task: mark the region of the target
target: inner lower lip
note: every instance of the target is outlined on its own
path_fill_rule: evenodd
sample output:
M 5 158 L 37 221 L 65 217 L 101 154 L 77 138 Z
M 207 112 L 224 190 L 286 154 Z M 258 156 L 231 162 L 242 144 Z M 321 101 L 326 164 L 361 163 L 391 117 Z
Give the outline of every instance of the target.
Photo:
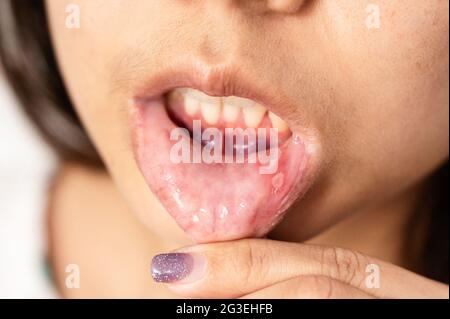
M 279 222 L 293 202 L 306 191 L 305 175 L 309 156 L 306 151 L 304 139 L 295 133 L 278 146 L 279 155 L 275 172 L 268 174 L 261 174 L 261 163 L 174 163 L 170 157 L 171 150 L 175 142 L 170 139 L 171 132 L 179 126 L 173 119 L 173 114 L 169 116 L 165 95 L 156 98 L 142 99 L 136 102 L 136 109 L 132 121 L 134 151 L 138 165 L 149 187 L 158 198 L 167 211 L 187 234 L 196 241 L 202 243 L 264 236 Z M 192 150 L 200 146 L 191 140 Z

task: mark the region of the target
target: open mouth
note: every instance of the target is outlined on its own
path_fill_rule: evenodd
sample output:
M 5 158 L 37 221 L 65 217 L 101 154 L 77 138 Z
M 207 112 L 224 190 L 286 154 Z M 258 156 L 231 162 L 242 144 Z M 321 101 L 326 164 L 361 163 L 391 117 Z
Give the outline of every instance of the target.
M 261 154 L 266 155 L 272 153 L 274 164 L 277 159 L 273 153 L 291 136 L 291 132 L 286 122 L 260 104 L 248 99 L 234 96 L 224 97 L 213 97 L 194 89 L 186 88 L 179 88 L 169 92 L 166 99 L 166 108 L 171 119 L 181 127 L 187 130 L 191 138 L 204 146 L 203 151 L 214 150 L 215 163 L 245 162 L 257 164 L 256 160 L 260 158 L 259 164 L 263 164 L 261 160 Z
M 137 163 L 150 188 L 177 223 L 191 238 L 200 243 L 231 240 L 252 237 L 263 237 L 279 222 L 289 208 L 306 190 L 306 174 L 310 156 L 308 152 L 307 139 L 292 131 L 287 123 L 261 103 L 249 98 L 229 95 L 221 95 L 217 92 L 207 94 L 196 88 L 177 85 L 155 94 L 134 100 L 136 106 L 133 118 L 133 144 Z

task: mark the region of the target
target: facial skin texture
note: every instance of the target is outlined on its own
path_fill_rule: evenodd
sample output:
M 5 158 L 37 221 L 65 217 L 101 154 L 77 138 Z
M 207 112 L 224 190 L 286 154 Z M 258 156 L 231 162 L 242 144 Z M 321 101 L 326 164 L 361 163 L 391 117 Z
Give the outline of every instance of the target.
M 289 102 L 279 106 L 278 113 L 294 129 L 312 128 L 316 133 L 318 152 L 315 161 L 313 186 L 271 234 L 273 238 L 288 241 L 303 241 L 319 234 L 345 218 L 369 211 L 373 213 L 404 197 L 448 158 L 448 0 L 375 0 L 380 10 L 380 29 L 370 29 L 366 24 L 368 4 L 375 1 L 306 1 L 295 14 L 270 11 L 259 1 L 230 1 L 214 0 L 172 1 L 84 0 L 70 1 L 48 0 L 47 4 L 56 51 L 66 84 L 76 108 L 118 187 L 133 211 L 154 236 L 165 242 L 184 244 L 190 241 L 160 205 L 146 184 L 135 162 L 131 146 L 127 112 L 136 89 L 162 66 L 186 57 L 192 57 L 211 67 L 242 67 Z M 79 4 L 81 11 L 81 27 L 76 29 L 65 28 L 66 6 L 69 2 Z

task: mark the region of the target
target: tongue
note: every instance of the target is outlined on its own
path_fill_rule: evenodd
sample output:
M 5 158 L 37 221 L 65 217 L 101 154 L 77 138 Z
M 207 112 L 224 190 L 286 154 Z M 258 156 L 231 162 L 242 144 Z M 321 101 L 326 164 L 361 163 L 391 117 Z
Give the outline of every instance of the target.
M 149 186 L 165 208 L 183 230 L 198 243 L 222 241 L 251 237 L 264 237 L 282 217 L 286 210 L 300 194 L 302 179 L 307 160 L 304 144 L 299 138 L 291 138 L 278 149 L 277 169 L 272 172 L 262 174 L 261 163 L 177 163 L 170 159 L 171 150 L 176 142 L 170 139 L 171 134 L 177 127 L 169 117 L 162 99 L 148 102 L 139 107 L 134 143 L 137 162 Z M 201 144 L 193 142 L 186 137 L 192 148 L 192 152 L 201 151 Z

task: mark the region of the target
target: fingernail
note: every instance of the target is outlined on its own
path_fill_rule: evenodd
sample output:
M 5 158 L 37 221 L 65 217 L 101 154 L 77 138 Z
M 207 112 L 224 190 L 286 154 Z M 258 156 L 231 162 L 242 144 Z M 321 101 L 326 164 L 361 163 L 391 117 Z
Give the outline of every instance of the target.
M 153 257 L 151 267 L 152 276 L 154 281 L 164 283 L 173 283 L 182 281 L 184 282 L 188 279 L 191 281 L 196 280 L 202 270 L 204 262 L 204 258 L 198 254 L 180 253 L 170 253 L 166 254 L 160 254 Z

